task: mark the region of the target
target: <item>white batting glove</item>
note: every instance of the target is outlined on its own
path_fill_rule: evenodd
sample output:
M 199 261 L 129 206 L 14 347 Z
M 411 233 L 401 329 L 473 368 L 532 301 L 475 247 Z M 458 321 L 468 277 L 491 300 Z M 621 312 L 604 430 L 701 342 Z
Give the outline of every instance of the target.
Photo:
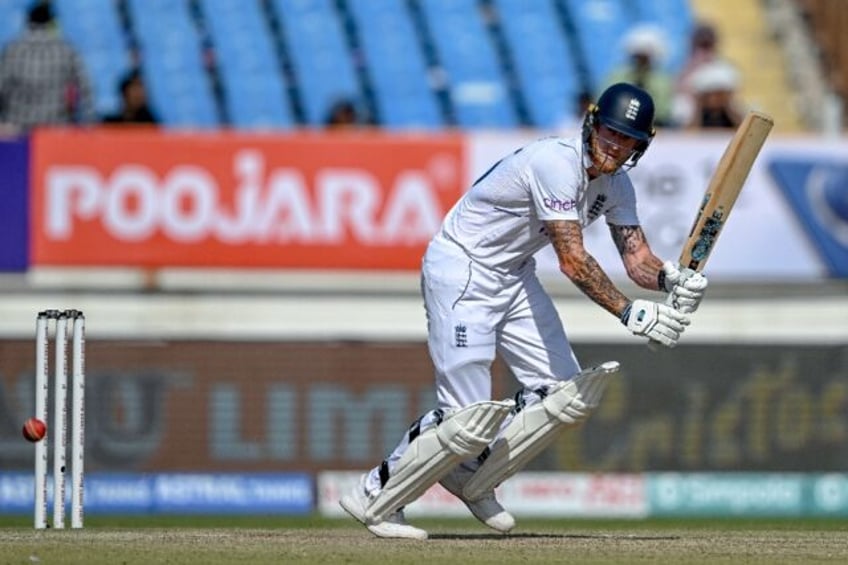
M 644 336 L 671 348 L 676 345 L 685 328 L 690 322 L 688 316 L 665 304 L 639 299 L 629 304 L 622 314 L 621 321 L 634 335 Z
M 707 278 L 700 273 L 688 268 L 681 269 L 671 261 L 666 261 L 663 265 L 663 270 L 665 274 L 665 286 L 669 294 L 667 303 L 682 313 L 692 313 L 696 311 L 703 297 L 708 284 Z

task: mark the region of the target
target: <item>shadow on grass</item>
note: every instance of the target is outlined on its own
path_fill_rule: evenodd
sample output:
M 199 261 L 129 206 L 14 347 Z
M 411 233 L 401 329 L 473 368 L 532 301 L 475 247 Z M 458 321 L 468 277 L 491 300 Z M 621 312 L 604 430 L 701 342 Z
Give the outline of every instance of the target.
M 681 536 L 672 535 L 664 536 L 613 534 L 563 534 L 541 533 L 519 533 L 505 534 L 483 533 L 481 534 L 430 534 L 428 539 L 433 540 L 498 540 L 533 539 L 569 539 L 576 540 L 580 539 L 597 540 L 617 540 L 640 541 L 672 541 L 681 539 Z

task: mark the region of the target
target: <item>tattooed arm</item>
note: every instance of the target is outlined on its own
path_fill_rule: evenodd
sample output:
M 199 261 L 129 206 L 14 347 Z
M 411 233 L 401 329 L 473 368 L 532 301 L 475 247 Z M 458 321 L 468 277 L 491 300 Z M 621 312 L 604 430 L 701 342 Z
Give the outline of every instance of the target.
M 611 234 L 630 279 L 642 288 L 653 290 L 666 290 L 659 287 L 660 278 L 659 274 L 663 267 L 663 262 L 652 252 L 641 227 L 637 225 L 630 225 L 626 226 L 609 224 Z
M 546 229 L 558 258 L 560 269 L 578 288 L 596 303 L 614 315 L 620 317 L 630 301 L 622 292 L 618 290 L 594 258 L 584 249 L 581 223 L 574 221 L 568 221 L 558 220 L 545 222 Z

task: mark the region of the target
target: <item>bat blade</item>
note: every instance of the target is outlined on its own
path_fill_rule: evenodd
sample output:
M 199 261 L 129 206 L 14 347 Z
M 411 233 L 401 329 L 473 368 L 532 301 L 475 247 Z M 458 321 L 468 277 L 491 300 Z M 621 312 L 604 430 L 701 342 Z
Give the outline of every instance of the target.
M 679 264 L 697 271 L 702 271 L 742 189 L 752 167 L 774 124 L 773 119 L 767 114 L 752 110 L 746 116 L 726 148 L 710 181 L 681 253 Z

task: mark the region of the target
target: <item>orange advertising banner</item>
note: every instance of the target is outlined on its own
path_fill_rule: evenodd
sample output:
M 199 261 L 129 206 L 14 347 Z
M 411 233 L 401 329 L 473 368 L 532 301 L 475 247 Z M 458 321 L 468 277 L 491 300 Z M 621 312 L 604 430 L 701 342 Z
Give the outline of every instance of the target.
M 73 266 L 232 267 L 417 270 L 426 244 L 464 188 L 466 162 L 463 138 L 459 135 L 396 135 L 377 133 L 244 134 L 232 132 L 184 133 L 137 130 L 94 129 L 90 130 L 39 130 L 32 135 L 31 262 L 35 265 Z

